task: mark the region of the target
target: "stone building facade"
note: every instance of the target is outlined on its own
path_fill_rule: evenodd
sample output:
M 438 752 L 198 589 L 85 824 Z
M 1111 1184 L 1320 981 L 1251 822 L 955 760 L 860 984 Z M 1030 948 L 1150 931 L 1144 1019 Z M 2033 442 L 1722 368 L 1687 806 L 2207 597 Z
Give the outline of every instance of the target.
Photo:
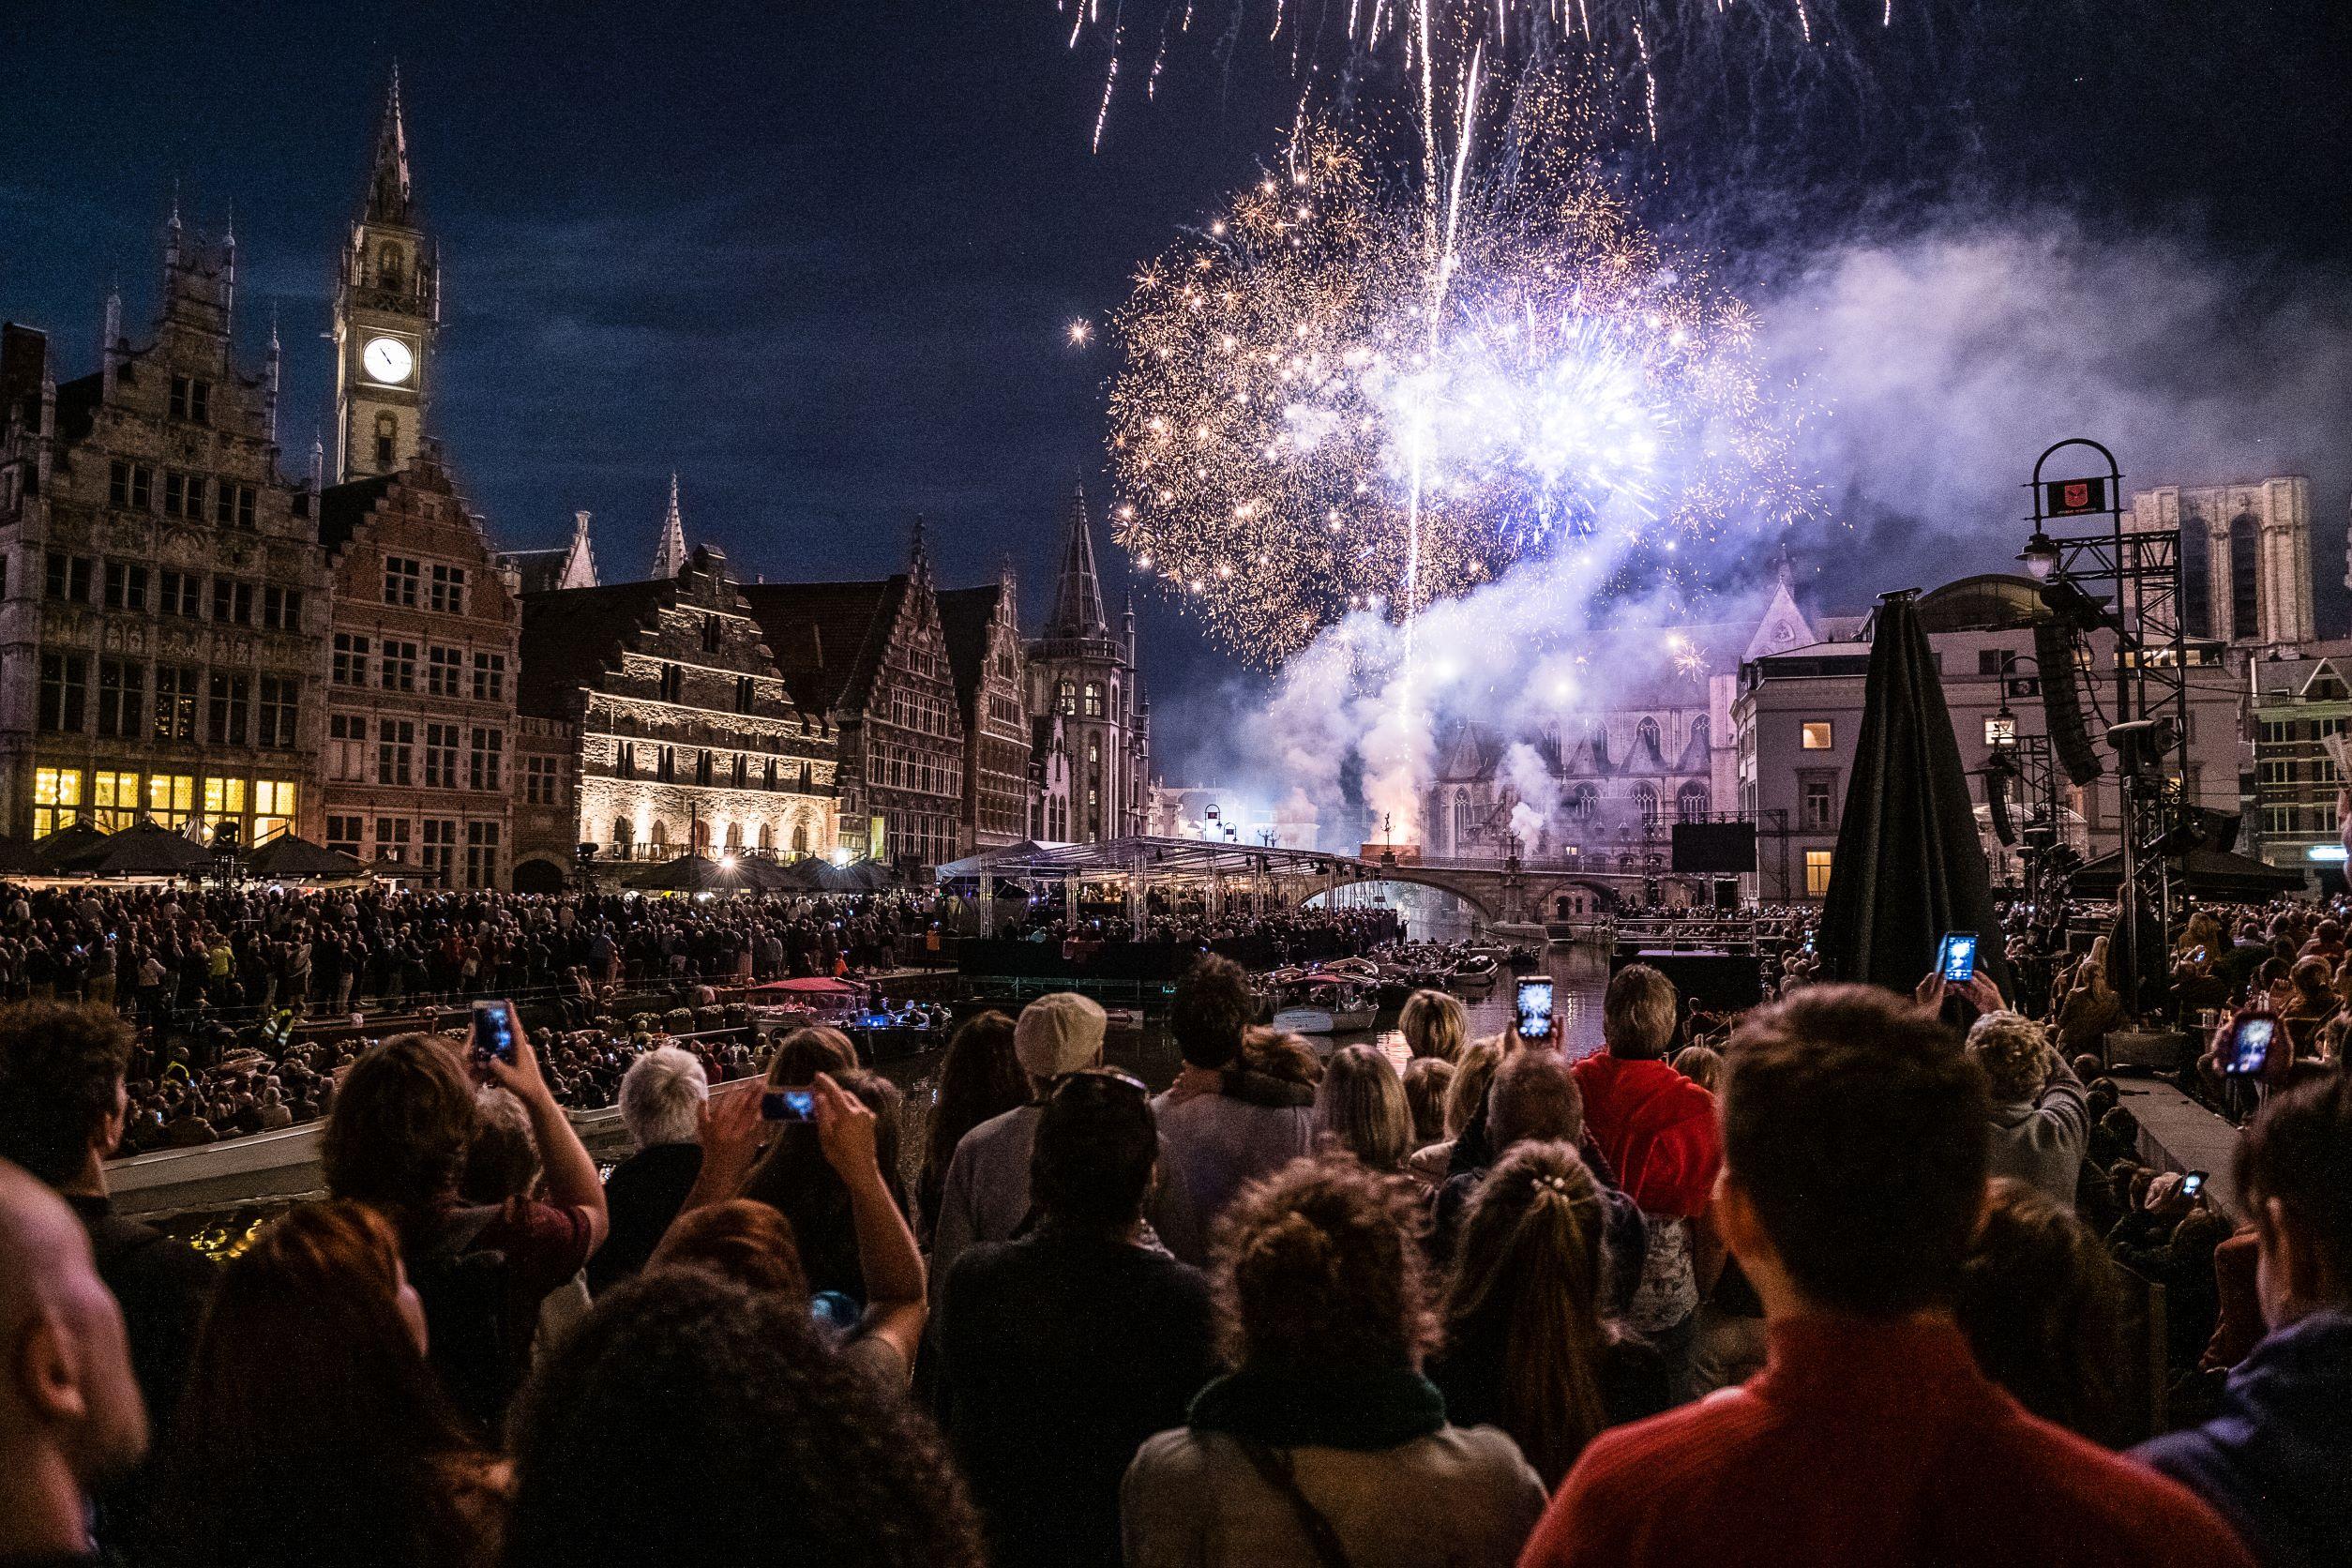
M 995 584 L 940 592 L 938 598 L 964 740 L 957 854 L 1015 843 L 1029 831 L 1033 739 L 1016 585 L 1009 566 Z
M 151 341 L 136 346 L 122 332 L 120 296 L 109 296 L 98 371 L 62 384 L 45 335 L 10 324 L 0 335 L 0 828 L 35 837 L 83 819 L 113 830 L 144 818 L 200 837 L 231 823 L 246 846 L 291 830 L 315 837 L 327 590 L 308 490 L 279 472 L 277 340 L 258 373 L 240 369 L 232 351 L 237 256 L 233 237 L 212 245 L 186 232 L 174 211 L 165 247 L 161 315 Z
M 930 565 L 918 520 L 907 570 L 880 582 L 757 584 L 744 589 L 745 598 L 765 631 L 769 649 L 803 707 L 828 715 L 839 744 L 839 841 L 852 851 L 917 875 L 957 855 L 966 744 Z
M 440 307 L 438 251 L 420 225 L 408 166 L 397 71 L 381 118 L 367 196 L 339 263 L 333 337 L 337 346 L 338 482 L 400 472 L 416 457 L 423 436 Z
M 1071 761 L 1070 807 L 1064 837 L 1072 842 L 1096 842 L 1143 833 L 1149 806 L 1149 709 L 1137 667 L 1134 611 L 1127 609 L 1121 631 L 1115 634 L 1108 621 L 1083 490 L 1075 492 L 1066 514 L 1063 559 L 1051 615 L 1029 649 L 1029 695 L 1032 714 L 1057 713 Z
M 347 853 L 425 867 L 443 886 L 504 888 L 515 839 L 511 802 L 518 788 L 515 737 L 520 663 L 520 613 L 479 519 L 469 511 L 430 440 L 403 472 L 334 486 L 319 497 L 319 535 L 330 559 L 332 629 L 325 683 L 326 737 L 322 768 L 326 845 Z
M 577 747 L 558 779 L 569 781 L 571 831 L 556 836 L 552 813 L 532 811 L 518 850 L 517 875 L 529 883 L 570 864 L 578 845 L 595 844 L 597 864 L 668 860 L 692 848 L 715 854 L 731 849 L 776 855 L 829 854 L 836 844 L 837 735 L 825 714 L 796 701 L 720 551 L 698 546 L 676 579 L 525 595 L 522 600 L 520 712 L 534 726 L 528 750 L 540 758 L 567 734 Z
M 2133 493 L 2123 523 L 2127 530 L 2181 529 L 2186 631 L 2192 639 L 2212 638 L 2255 654 L 2293 648 L 2315 638 L 2308 478 L 2293 475 L 2243 483 L 2199 486 L 2166 486 Z

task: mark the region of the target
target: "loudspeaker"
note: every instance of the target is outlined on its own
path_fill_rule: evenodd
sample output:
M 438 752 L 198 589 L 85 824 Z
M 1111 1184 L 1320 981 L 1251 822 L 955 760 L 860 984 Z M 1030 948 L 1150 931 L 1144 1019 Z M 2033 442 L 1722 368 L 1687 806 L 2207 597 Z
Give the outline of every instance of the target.
M 1677 872 L 1726 875 L 1752 873 L 1757 869 L 1756 824 L 1752 822 L 1676 822 L 1671 829 L 1672 869 Z
M 1687 1002 L 1712 1012 L 1752 1008 L 1762 1002 L 1761 957 L 1756 955 L 1710 952 L 1629 951 L 1621 948 L 1612 954 L 1611 974 L 1636 962 L 1660 970 Z
M 2006 768 L 1988 765 L 1983 775 L 1986 798 L 1991 822 L 1998 841 L 2004 846 L 2014 846 L 2017 841 L 2016 830 L 2010 808 L 2008 788 L 2011 776 Z
M 2072 784 L 2084 787 L 2102 776 L 2104 767 L 2085 728 L 2072 635 L 2064 624 L 2052 618 L 2036 622 L 2034 631 L 2045 726 L 2054 748 Z

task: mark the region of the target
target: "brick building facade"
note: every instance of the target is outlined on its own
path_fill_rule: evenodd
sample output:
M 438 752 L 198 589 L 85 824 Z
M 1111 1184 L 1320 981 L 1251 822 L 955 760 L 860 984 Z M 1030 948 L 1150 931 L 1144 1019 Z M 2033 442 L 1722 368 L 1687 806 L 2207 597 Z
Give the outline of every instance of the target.
M 326 736 L 322 767 L 326 845 L 348 854 L 424 867 L 445 886 L 505 887 L 513 841 L 514 745 L 520 657 L 520 612 L 478 518 L 468 511 L 430 441 L 404 472 L 335 486 L 319 497 L 320 538 L 330 559 L 332 629 L 325 693 Z
M 744 592 L 778 665 L 804 707 L 828 714 L 839 740 L 839 837 L 852 851 L 916 873 L 957 857 L 966 744 L 929 564 L 918 522 L 907 570 L 880 582 L 750 585 Z
M 1017 842 L 1029 832 L 1033 738 L 1016 585 L 1009 566 L 994 584 L 937 594 L 964 742 L 957 854 Z

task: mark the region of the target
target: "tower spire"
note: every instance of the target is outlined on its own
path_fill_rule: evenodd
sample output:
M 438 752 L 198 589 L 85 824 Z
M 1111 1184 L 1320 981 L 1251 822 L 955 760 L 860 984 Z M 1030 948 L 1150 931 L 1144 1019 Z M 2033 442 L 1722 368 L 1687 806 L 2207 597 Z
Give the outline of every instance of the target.
M 661 537 L 654 562 L 651 575 L 654 580 L 674 580 L 686 564 L 687 555 L 681 513 L 678 475 L 674 470 L 671 477 L 670 498 Z
M 1065 543 L 1052 614 L 1046 628 L 1048 637 L 1108 639 L 1110 633 L 1104 606 L 1082 486 L 1075 488 L 1066 512 Z
M 365 218 L 367 221 L 403 225 L 411 224 L 412 190 L 406 153 L 398 63 L 393 62 L 387 97 L 379 128 Z
M 913 520 L 909 563 L 909 575 L 911 579 L 927 578 L 930 570 L 927 557 L 926 519 L 918 511 Z

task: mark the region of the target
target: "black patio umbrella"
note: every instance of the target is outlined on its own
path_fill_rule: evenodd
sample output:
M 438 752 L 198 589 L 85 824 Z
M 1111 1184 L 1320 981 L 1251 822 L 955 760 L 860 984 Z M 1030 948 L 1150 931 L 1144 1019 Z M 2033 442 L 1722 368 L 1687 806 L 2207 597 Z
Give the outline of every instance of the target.
M 279 835 L 243 858 L 243 869 L 249 877 L 265 880 L 299 879 L 362 876 L 368 873 L 368 866 L 355 858 L 288 833 Z
M 202 874 L 214 865 L 213 852 L 173 831 L 146 820 L 108 837 L 83 851 L 52 860 L 67 872 L 102 876 L 172 876 Z
M 1935 965 L 1939 939 L 1949 931 L 1979 934 L 1978 963 L 2007 991 L 2010 983 L 1969 790 L 1934 657 L 1909 592 L 1884 596 L 1877 611 L 1857 748 L 1846 795 L 1817 948 L 1836 978 L 1879 985 L 1908 994 Z
M 803 887 L 812 891 L 837 893 L 872 892 L 890 886 L 892 880 L 890 873 L 880 864 L 871 860 L 856 860 L 837 866 L 823 858 L 812 857 L 796 863 L 788 869 Z
M 33 854 L 49 874 L 57 874 L 66 861 L 87 852 L 94 847 L 103 843 L 108 836 L 101 830 L 84 821 L 78 821 L 38 839 L 32 844 Z
M 748 860 L 731 857 L 726 863 L 689 852 L 626 879 L 626 886 L 641 891 L 712 893 L 759 890 L 764 881 L 748 868 Z

